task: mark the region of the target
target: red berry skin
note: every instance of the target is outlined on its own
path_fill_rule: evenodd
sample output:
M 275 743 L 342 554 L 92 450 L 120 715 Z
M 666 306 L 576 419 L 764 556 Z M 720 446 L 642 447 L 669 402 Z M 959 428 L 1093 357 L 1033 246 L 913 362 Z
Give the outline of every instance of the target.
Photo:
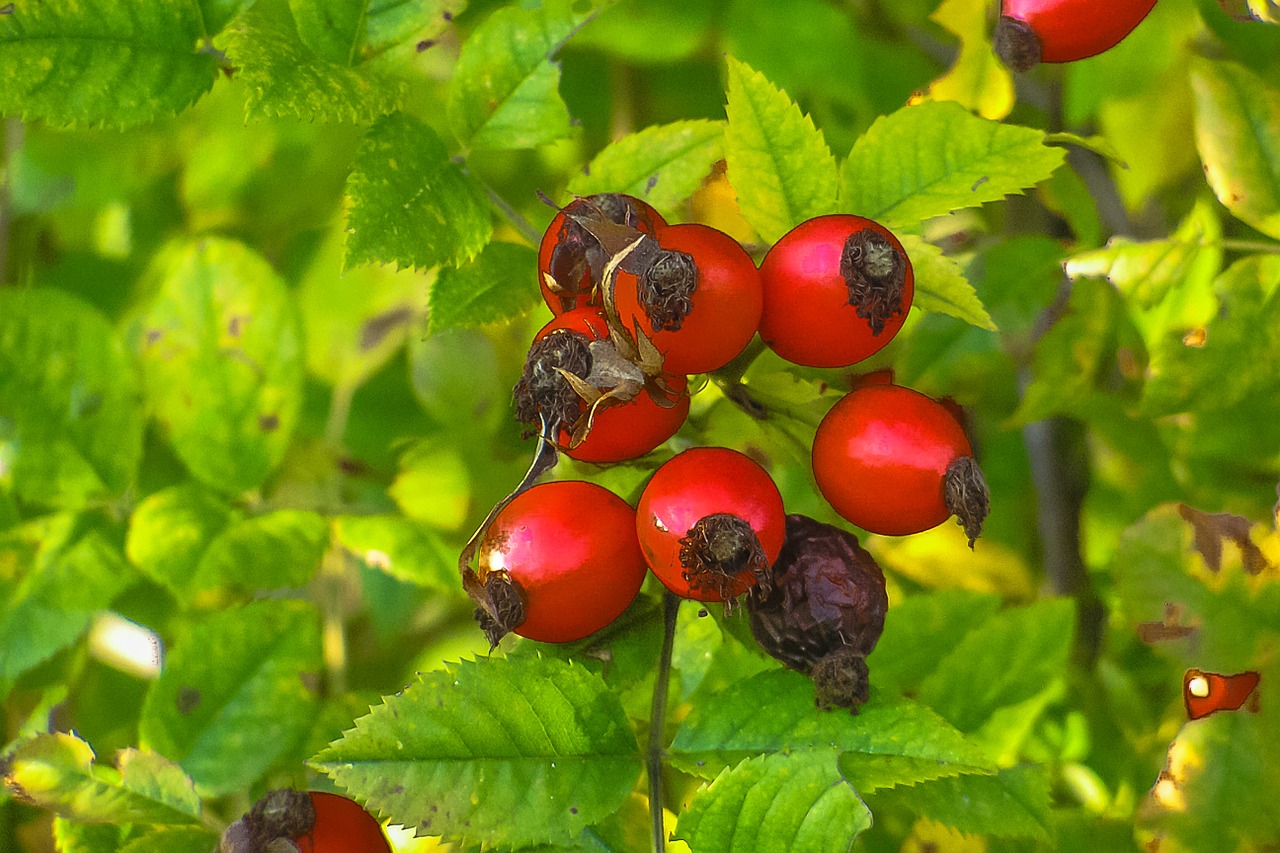
M 663 249 L 686 253 L 692 257 L 698 273 L 691 309 L 677 329 L 655 330 L 640 302 L 639 283 L 633 274 L 619 273 L 615 286 L 616 306 L 623 325 L 632 330 L 639 328 L 664 355 L 663 369 L 668 373 L 683 374 L 705 373 L 721 368 L 744 350 L 758 329 L 763 306 L 763 295 L 758 270 L 750 257 L 737 241 L 715 228 L 693 223 L 665 227 L 658 232 L 657 241 Z
M 899 386 L 873 386 L 857 389 L 839 400 L 823 419 L 816 432 L 812 450 L 813 469 L 819 489 L 836 511 L 851 523 L 869 532 L 887 535 L 907 535 L 940 525 L 952 514 L 945 502 L 944 479 L 948 466 L 959 457 L 972 457 L 972 448 L 960 424 L 945 406 L 914 390 Z
M 743 453 L 723 447 L 695 447 L 678 454 L 657 470 L 645 488 L 637 505 L 636 525 L 644 558 L 655 575 L 670 590 L 681 597 L 710 602 L 724 601 L 742 594 L 755 584 L 755 577 L 749 573 L 736 580 L 732 595 L 722 596 L 704 588 L 694 590 L 683 576 L 685 570 L 680 561 L 680 539 L 705 516 L 724 513 L 733 515 L 747 522 L 755 533 L 770 566 L 777 558 L 785 537 L 785 512 L 779 491 L 766 471 Z
M 302 853 L 390 853 L 391 849 L 379 823 L 355 801 L 333 793 L 311 791 L 307 792 L 315 811 L 315 822 L 310 832 L 292 840 Z
M 872 220 L 852 215 L 834 214 L 809 219 L 788 232 L 770 249 L 760 267 L 764 299 L 760 330 L 762 340 L 781 357 L 796 364 L 815 367 L 844 367 L 862 360 L 882 349 L 900 331 L 914 297 L 914 274 L 900 241 L 890 231 Z M 849 289 L 841 273 L 841 254 L 849 237 L 868 228 L 883 237 L 906 261 L 900 312 L 889 315 L 878 335 L 874 334 L 869 320 L 858 315 L 858 309 L 849 302 Z
M 526 619 L 513 631 L 523 637 L 543 642 L 569 642 L 579 640 L 611 624 L 636 597 L 647 570 L 636 536 L 635 511 L 621 498 L 601 486 L 581 481 L 555 481 L 536 485 L 516 497 L 495 517 L 478 550 L 481 582 L 493 572 L 503 572 L 523 590 Z
M 576 279 L 568 272 L 583 259 L 586 252 L 598 253 L 596 260 L 602 267 L 605 258 L 594 237 L 559 211 L 545 230 L 539 249 L 538 264 L 538 281 L 544 300 L 552 313 L 557 315 L 576 307 L 601 303 L 597 295 L 593 297 L 594 283 L 585 267 Z M 591 196 L 573 200 L 565 209 L 575 213 L 591 203 L 597 203 L 608 217 L 619 224 L 628 224 L 652 236 L 667 224 L 654 208 L 640 199 L 625 194 L 616 193 Z M 560 293 L 553 291 L 547 280 L 548 274 L 554 278 L 562 289 Z
M 685 376 L 666 376 L 667 383 L 679 396 L 672 407 L 664 407 L 658 404 L 646 389 L 630 402 L 598 408 L 590 433 L 576 448 L 569 448 L 571 435 L 568 429 L 561 428 L 557 437 L 558 446 L 569 457 L 583 462 L 610 463 L 632 459 L 650 452 L 674 435 L 687 418 L 690 406 L 689 397 L 683 393 L 688 384 Z M 608 326 L 600 308 L 588 306 L 566 312 L 552 319 L 535 335 L 535 343 L 557 329 L 567 329 L 587 335 L 591 340 L 607 340 L 609 336 Z
M 1027 24 L 1040 40 L 1040 62 L 1062 63 L 1092 57 L 1113 47 L 1126 37 L 1146 16 L 1155 5 L 1155 0 L 1003 0 L 1000 14 Z

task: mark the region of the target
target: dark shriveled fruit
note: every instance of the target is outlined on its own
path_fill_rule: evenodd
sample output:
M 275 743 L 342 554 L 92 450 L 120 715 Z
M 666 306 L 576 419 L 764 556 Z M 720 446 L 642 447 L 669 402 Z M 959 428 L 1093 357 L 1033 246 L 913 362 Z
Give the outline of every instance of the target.
M 786 516 L 786 537 L 781 551 L 772 568 L 772 588 L 747 597 L 752 632 L 761 648 L 790 668 L 813 677 L 817 704 L 825 708 L 840 706 L 854 711 L 868 699 L 868 670 L 864 659 L 875 647 L 882 632 L 888 605 L 883 574 L 877 563 L 852 534 L 803 515 Z

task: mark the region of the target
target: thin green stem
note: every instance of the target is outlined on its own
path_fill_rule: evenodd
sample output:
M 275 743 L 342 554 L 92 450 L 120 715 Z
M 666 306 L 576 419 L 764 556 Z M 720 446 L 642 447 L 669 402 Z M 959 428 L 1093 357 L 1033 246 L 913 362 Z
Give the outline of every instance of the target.
M 517 210 L 495 190 L 486 183 L 480 182 L 491 204 L 532 246 L 536 247 L 541 243 L 542 233 L 532 225 L 527 218 Z
M 673 649 L 678 610 L 681 599 L 669 591 L 665 591 L 663 601 L 663 618 L 664 632 L 658 667 L 655 677 L 647 755 L 647 767 L 649 786 L 649 796 L 653 833 L 653 850 L 657 853 L 664 853 L 666 837 L 664 818 L 662 777 L 665 752 L 665 720 Z
M 1225 250 L 1274 254 L 1280 254 L 1280 243 L 1272 243 L 1259 241 L 1233 240 L 1228 240 L 1217 241 L 1217 245 Z M 1213 245 L 1210 243 L 1201 243 L 1206 246 Z

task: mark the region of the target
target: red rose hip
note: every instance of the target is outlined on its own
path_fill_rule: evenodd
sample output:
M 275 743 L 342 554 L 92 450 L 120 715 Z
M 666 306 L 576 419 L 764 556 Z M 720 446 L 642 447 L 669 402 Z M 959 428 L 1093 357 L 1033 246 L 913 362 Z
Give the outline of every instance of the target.
M 1088 58 L 1110 49 L 1121 41 L 1142 21 L 1155 5 L 1155 0 L 1002 0 L 1000 17 L 993 38 L 995 51 L 1005 65 L 1016 71 L 1027 71 L 1041 62 L 1060 63 Z

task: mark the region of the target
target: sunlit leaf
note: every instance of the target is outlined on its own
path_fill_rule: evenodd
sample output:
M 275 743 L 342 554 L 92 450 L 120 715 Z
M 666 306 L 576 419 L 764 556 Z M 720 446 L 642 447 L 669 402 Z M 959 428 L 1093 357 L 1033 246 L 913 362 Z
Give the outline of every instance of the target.
M 1011 72 L 998 60 L 991 46 L 987 13 L 983 6 L 962 0 L 944 0 L 929 17 L 960 38 L 960 49 L 954 64 L 946 73 L 931 83 L 926 94 L 927 99 L 938 101 L 953 101 L 987 119 L 998 120 L 1006 117 L 1014 105 L 1014 90 Z
M 317 611 L 302 602 L 264 601 L 220 612 L 193 627 L 170 651 L 161 675 L 148 691 L 138 729 L 142 744 L 176 761 L 191 776 L 202 796 L 216 796 L 242 790 L 259 778 L 281 755 L 298 744 L 315 717 L 321 665 L 320 629 Z
M 200 822 L 201 803 L 190 780 L 179 767 L 160 755 L 144 750 L 124 750 L 117 757 L 118 772 L 95 764 L 95 755 L 90 745 L 73 734 L 57 733 L 41 735 L 21 743 L 8 759 L 4 780 L 27 800 L 66 818 L 87 822 L 165 824 L 191 824 Z
M 1042 131 L 981 119 L 953 102 L 925 102 L 879 118 L 854 146 L 843 167 L 840 186 L 840 210 L 874 219 L 890 227 L 917 225 L 921 220 L 976 206 L 1021 192 L 1048 178 L 1064 161 L 1065 151 L 1045 145 Z
M 512 5 L 495 10 L 466 40 L 455 68 L 448 101 L 449 120 L 458 139 L 475 148 L 504 149 L 535 147 L 570 135 L 569 111 L 559 93 L 560 68 L 550 59 L 587 17 L 574 11 L 571 0 L 547 0 L 539 8 L 531 10 Z
M 121 0 L 108 5 L 79 3 L 74 0 L 16 0 L 0 18 L 0 114 L 13 114 L 55 125 L 104 125 L 122 127 L 145 123 L 160 116 L 176 114 L 192 104 L 212 86 L 218 69 L 213 55 L 199 43 L 207 34 L 195 4 L 176 0 Z
M 727 126 L 723 143 L 729 178 L 734 187 L 742 214 L 763 239 L 772 242 L 806 219 L 834 211 L 837 174 L 836 162 L 821 133 L 785 92 L 743 62 L 728 59 Z
M 258 487 L 284 455 L 301 405 L 302 345 L 300 325 L 294 305 L 281 279 L 265 260 L 244 245 L 222 238 L 206 238 L 173 245 L 160 254 L 151 271 L 158 288 L 133 330 L 133 342 L 141 358 L 147 401 L 179 455 L 197 478 L 219 490 L 235 492 Z
M 311 764 L 353 795 L 398 822 L 417 826 L 420 832 L 487 844 L 518 846 L 567 840 L 621 806 L 637 780 L 641 765 L 633 732 L 617 699 L 599 678 L 581 667 L 554 660 L 493 658 L 462 662 L 443 671 L 431 672 L 357 721 L 354 728 L 313 759 Z
M 946 314 L 988 331 L 997 331 L 996 325 L 957 263 L 943 254 L 939 248 L 914 235 L 904 234 L 901 239 L 911 263 L 915 277 L 915 290 L 913 308 Z
M 373 263 L 425 268 L 444 263 L 457 265 L 473 259 L 489 241 L 493 225 L 483 191 L 475 180 L 449 159 L 446 148 L 434 131 L 408 115 L 398 114 L 381 119 L 367 134 L 359 150 L 347 187 L 348 204 L 346 266 Z
M 385 572 L 398 579 L 430 588 L 461 593 L 456 564 L 457 554 L 440 539 L 439 535 L 424 525 L 399 515 L 340 516 L 335 523 L 336 536 L 341 545 L 371 567 Z
M 676 835 L 688 843 L 693 850 L 728 853 L 787 850 L 796 853 L 847 853 L 857 835 L 872 825 L 871 813 L 837 771 L 831 756 L 811 753 L 797 756 L 773 755 L 757 756 L 721 773 L 709 786 L 698 793 L 680 817 Z
M 0 486 L 13 491 L 14 495 L 38 505 L 79 506 L 89 500 L 121 493 L 131 482 L 141 457 L 142 420 L 137 373 L 115 331 L 99 312 L 77 298 L 53 289 L 0 290 Z
M 570 181 L 568 191 L 580 195 L 608 192 L 621 192 L 643 199 L 664 214 L 675 210 L 694 193 L 710 174 L 714 165 L 723 156 L 724 122 L 693 120 L 652 126 L 614 142 L 598 154 L 584 170 Z
M 186 600 L 198 589 L 196 568 L 211 542 L 239 516 L 223 499 L 198 484 L 186 483 L 153 493 L 141 502 L 131 516 L 126 548 L 130 560 L 151 579 L 166 586 L 182 600 Z
M 1270 236 L 1280 238 L 1280 88 L 1239 65 L 1198 59 L 1192 62 L 1192 76 L 1196 113 L 1196 139 L 1209 183 L 1220 201 L 1237 217 Z
M 235 586 L 247 590 L 301 586 L 315 574 L 328 543 L 328 524 L 319 514 L 310 511 L 283 509 L 231 523 L 212 540 L 195 568 L 195 585 L 198 590 L 220 586 Z

